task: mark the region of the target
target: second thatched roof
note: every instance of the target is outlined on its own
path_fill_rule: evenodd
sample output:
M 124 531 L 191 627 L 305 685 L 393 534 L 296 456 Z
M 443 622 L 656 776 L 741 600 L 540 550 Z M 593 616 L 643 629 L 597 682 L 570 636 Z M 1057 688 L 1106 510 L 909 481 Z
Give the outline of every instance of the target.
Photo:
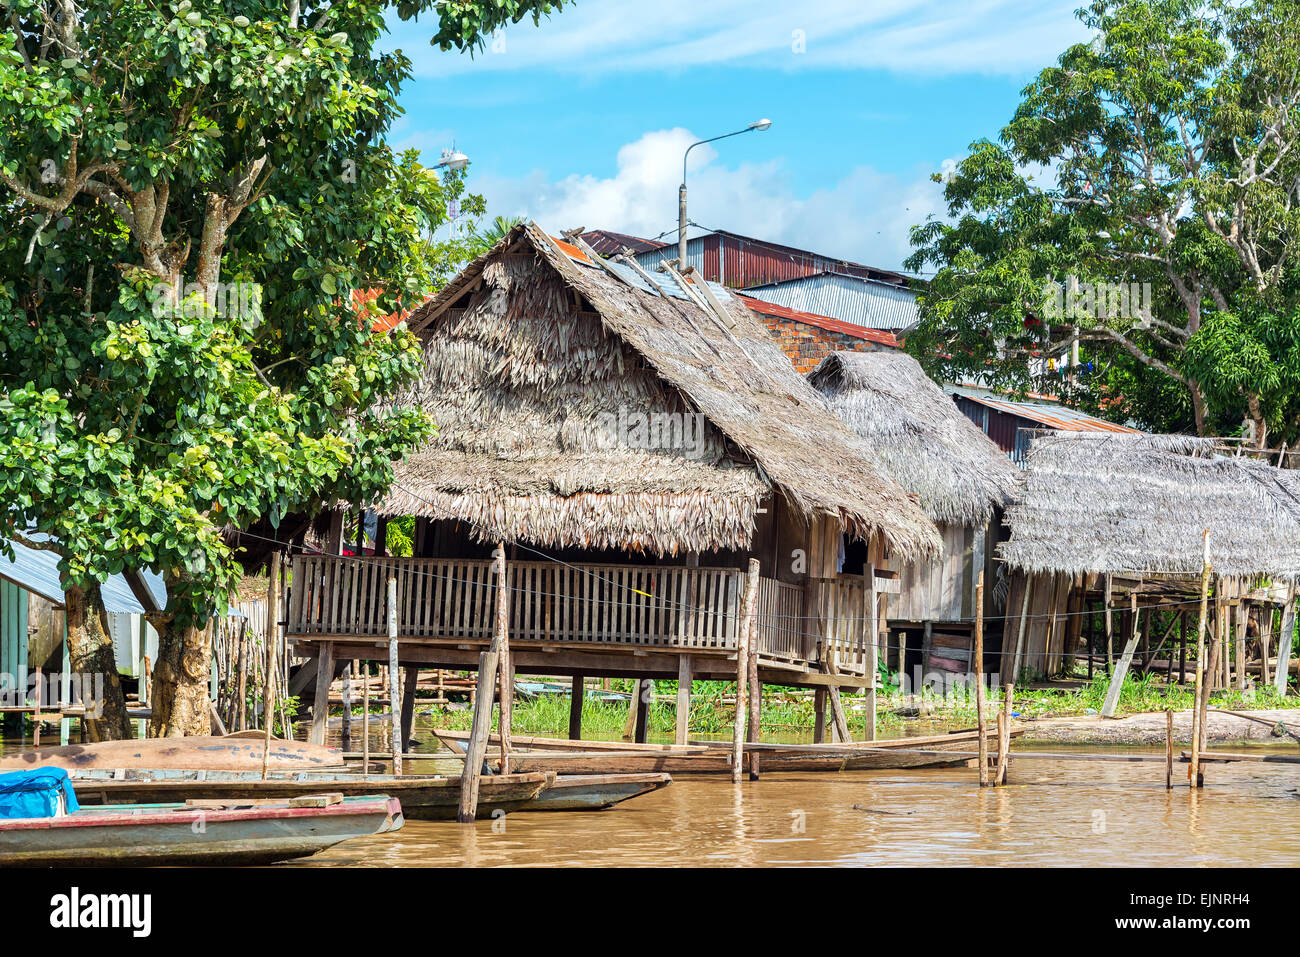
M 1005 516 L 1012 537 L 999 546 L 1000 557 L 1012 568 L 1032 573 L 1103 573 L 1199 575 L 1203 562 L 1202 530 L 1209 529 L 1211 562 L 1217 575 L 1300 580 L 1300 475 L 1245 457 L 1230 457 L 1217 453 L 1215 440 L 1185 436 L 1054 433 L 1034 439 L 1028 458 L 1024 491 Z
M 719 285 L 700 286 L 645 273 L 625 263 L 599 263 L 529 223 L 517 227 L 414 314 L 410 325 L 425 341 L 425 377 L 410 395 L 398 398 L 426 408 L 440 431 L 430 445 L 397 464 L 395 486 L 380 511 L 466 519 L 480 535 L 559 546 L 632 549 L 658 553 L 740 548 L 749 544 L 761 498 L 774 489 L 803 514 L 831 516 L 845 529 L 863 537 L 878 535 L 905 561 L 934 554 L 941 546 L 938 532 L 916 502 L 873 465 L 866 445 L 829 411 L 820 395 L 798 374 L 755 317 Z M 703 418 L 702 446 L 692 454 L 630 442 L 607 427 L 612 417 L 643 413 Z
M 986 524 L 995 508 L 1009 504 L 1020 481 L 1019 469 L 953 402 L 912 357 L 902 352 L 838 352 L 826 357 L 809 375 L 809 380 L 825 397 L 831 408 L 867 443 L 880 469 L 918 498 L 922 507 L 935 522 L 965 525 Z

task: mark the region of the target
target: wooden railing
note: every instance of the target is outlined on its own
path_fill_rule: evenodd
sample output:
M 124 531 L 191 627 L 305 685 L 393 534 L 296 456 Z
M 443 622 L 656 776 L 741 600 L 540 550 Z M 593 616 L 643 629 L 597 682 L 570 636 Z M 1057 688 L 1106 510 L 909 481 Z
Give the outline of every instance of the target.
M 736 622 L 745 576 L 737 569 L 510 562 L 510 640 L 580 642 L 723 649 L 736 647 Z M 496 625 L 495 575 L 492 561 L 400 558 L 358 560 L 333 556 L 295 556 L 288 626 L 293 635 L 385 636 L 387 632 L 386 583 L 390 574 L 397 578 L 397 626 L 400 637 L 490 640 Z
M 836 670 L 861 674 L 865 672 L 874 660 L 868 643 L 874 638 L 874 620 L 871 609 L 871 591 L 862 577 L 842 576 L 837 578 L 815 580 L 813 584 L 814 598 L 820 611 L 819 620 L 814 627 L 821 629 L 823 649 L 834 661 Z
M 716 567 L 638 566 L 510 561 L 509 640 L 734 650 L 746 575 L 738 569 Z M 400 638 L 489 641 L 496 627 L 495 572 L 491 560 L 388 558 L 369 559 L 301 554 L 294 557 L 288 609 L 288 633 L 295 636 L 383 638 L 388 634 L 386 591 L 388 577 L 397 578 L 397 628 Z M 757 648 L 762 657 L 815 664 L 823 647 L 833 654 L 839 670 L 862 673 L 868 660 L 865 639 L 871 632 L 862 578 L 842 578 L 814 581 L 813 595 L 823 614 L 808 616 L 805 586 L 762 577 L 757 592 Z
M 815 659 L 816 639 L 809 632 L 804 616 L 805 588 L 799 584 L 790 584 L 760 576 L 757 601 L 757 647 L 761 655 L 795 661 L 806 661 Z

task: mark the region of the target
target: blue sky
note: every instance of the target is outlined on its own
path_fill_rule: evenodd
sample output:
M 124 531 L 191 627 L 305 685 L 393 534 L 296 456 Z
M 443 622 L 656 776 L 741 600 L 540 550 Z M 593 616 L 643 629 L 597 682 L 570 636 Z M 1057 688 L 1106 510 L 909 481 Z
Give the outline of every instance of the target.
M 674 228 L 682 152 L 690 142 L 770 117 L 773 127 L 693 151 L 688 179 L 691 220 L 895 269 L 908 251 L 907 228 L 941 209 L 938 187 L 928 177 L 964 154 L 971 140 L 996 134 L 1012 113 L 1025 82 L 1086 33 L 1072 14 L 1079 0 L 969 0 L 962 2 L 811 0 L 795 3 L 764 0 L 583 0 L 533 27 L 530 21 L 509 27 L 475 58 L 430 47 L 428 23 L 396 24 L 390 41 L 414 60 L 416 74 L 403 91 L 404 118 L 392 133 L 395 146 L 419 148 L 429 164 L 451 143 L 471 157 L 470 188 L 486 196 L 490 214 L 528 215 L 553 232 L 579 225 L 652 236 Z

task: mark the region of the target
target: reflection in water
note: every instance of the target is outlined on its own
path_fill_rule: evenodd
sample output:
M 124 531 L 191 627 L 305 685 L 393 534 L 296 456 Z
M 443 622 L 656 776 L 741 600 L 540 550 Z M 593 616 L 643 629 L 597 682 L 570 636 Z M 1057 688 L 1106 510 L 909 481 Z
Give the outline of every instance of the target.
M 671 787 L 604 812 L 511 814 L 498 834 L 489 820 L 463 827 L 451 822 L 410 822 L 395 835 L 352 841 L 293 866 L 469 866 L 984 865 L 1187 866 L 1294 865 L 1300 861 L 1300 827 L 1292 824 L 1300 769 L 1247 763 L 1211 766 L 1206 791 L 1194 795 L 1178 777 L 1173 792 L 1166 791 L 1162 763 L 1023 761 L 1013 762 L 1007 788 L 981 791 L 973 769 L 766 775 L 759 781 L 733 785 L 727 776 L 679 777 Z

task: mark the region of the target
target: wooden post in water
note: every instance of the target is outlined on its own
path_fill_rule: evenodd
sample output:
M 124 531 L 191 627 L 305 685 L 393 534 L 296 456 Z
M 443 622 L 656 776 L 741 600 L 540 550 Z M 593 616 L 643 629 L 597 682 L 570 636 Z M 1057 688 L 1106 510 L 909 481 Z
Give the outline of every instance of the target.
M 461 790 L 457 819 L 459 823 L 471 823 L 476 819 L 479 785 L 490 732 L 493 697 L 493 683 L 499 664 L 497 651 L 494 646 L 481 653 L 479 658 L 478 683 L 470 735 L 461 778 Z
M 362 723 L 363 745 L 363 778 L 367 776 L 369 771 L 370 739 L 370 701 L 369 662 L 365 661 L 363 665 L 362 675 L 363 679 L 362 691 L 363 711 Z
M 732 746 L 732 783 L 739 783 L 741 779 L 743 755 L 743 744 L 745 728 L 746 690 L 748 667 L 749 639 L 755 614 L 759 575 L 759 560 L 750 558 L 740 621 L 737 630 L 737 663 L 735 713 Z
M 512 712 L 514 676 L 509 647 L 508 632 L 509 617 L 508 574 L 504 542 L 499 542 L 497 550 L 496 566 L 497 586 L 495 644 L 499 654 L 500 717 L 499 722 L 500 753 L 501 761 L 500 774 L 509 774 L 509 755 L 511 748 Z
M 315 744 L 324 744 L 326 735 L 328 714 L 328 703 L 333 674 L 333 641 L 321 641 L 318 646 L 315 692 L 312 709 L 312 721 L 308 740 Z
M 582 714 L 585 692 L 585 676 L 579 672 L 572 675 L 568 736 L 572 740 L 581 740 Z
M 762 691 L 758 676 L 757 621 L 756 616 L 750 637 L 747 659 L 748 705 L 749 710 L 746 741 L 757 745 L 760 739 L 761 707 Z M 760 775 L 759 749 L 751 748 L 748 757 L 749 780 L 754 781 L 758 780 Z
M 389 576 L 387 586 L 388 665 L 389 682 L 390 723 L 393 759 L 393 773 L 400 776 L 403 772 L 402 757 L 407 742 L 402 740 L 399 699 L 400 672 L 398 663 L 397 616 L 397 580 L 395 576 Z
M 1200 747 L 1202 716 L 1202 699 L 1209 696 L 1204 694 L 1206 681 L 1205 668 L 1205 636 L 1208 620 L 1208 598 L 1211 574 L 1209 530 L 1203 530 L 1203 562 L 1197 635 L 1197 659 L 1194 690 L 1194 704 L 1191 759 L 1189 766 L 1189 780 L 1193 787 L 1201 787 L 1203 782 L 1200 770 Z
M 277 552 L 272 557 L 269 567 L 268 603 L 265 628 L 267 644 L 264 701 L 264 721 L 265 727 L 262 772 L 262 779 L 266 780 L 268 773 L 269 757 L 274 719 L 274 703 L 276 645 L 278 632 L 280 576 L 281 566 L 280 556 Z M 326 692 L 328 704 L 328 686 Z
M 1172 709 L 1166 709 L 1166 785 L 1167 789 L 1172 789 L 1173 765 L 1173 713 Z
M 825 688 L 817 688 L 814 692 L 814 743 L 824 743 L 826 727 L 826 706 L 827 692 Z
M 353 662 L 349 661 L 344 670 L 342 678 L 343 682 L 342 689 L 343 712 L 342 719 L 342 751 L 351 751 L 351 735 L 353 698 L 352 694 Z
M 983 618 L 984 572 L 981 568 L 977 579 L 974 636 L 974 658 L 973 663 L 976 683 L 975 692 L 979 742 L 978 747 L 979 783 L 981 787 L 987 787 L 989 782 L 988 771 L 988 752 L 986 734 L 986 719 L 984 711 L 984 676 L 983 639 L 984 623 Z
M 690 698 L 693 682 L 693 658 L 689 655 L 684 654 L 679 656 L 678 667 L 678 683 L 676 705 L 675 730 L 674 743 L 681 745 L 686 745 L 689 733 L 689 716 Z
M 999 712 L 998 731 L 999 750 L 998 761 L 994 778 L 995 785 L 1005 785 L 1008 771 L 1009 759 L 1010 736 L 1014 695 L 1014 683 L 1004 685 L 1004 696 L 1003 709 Z

